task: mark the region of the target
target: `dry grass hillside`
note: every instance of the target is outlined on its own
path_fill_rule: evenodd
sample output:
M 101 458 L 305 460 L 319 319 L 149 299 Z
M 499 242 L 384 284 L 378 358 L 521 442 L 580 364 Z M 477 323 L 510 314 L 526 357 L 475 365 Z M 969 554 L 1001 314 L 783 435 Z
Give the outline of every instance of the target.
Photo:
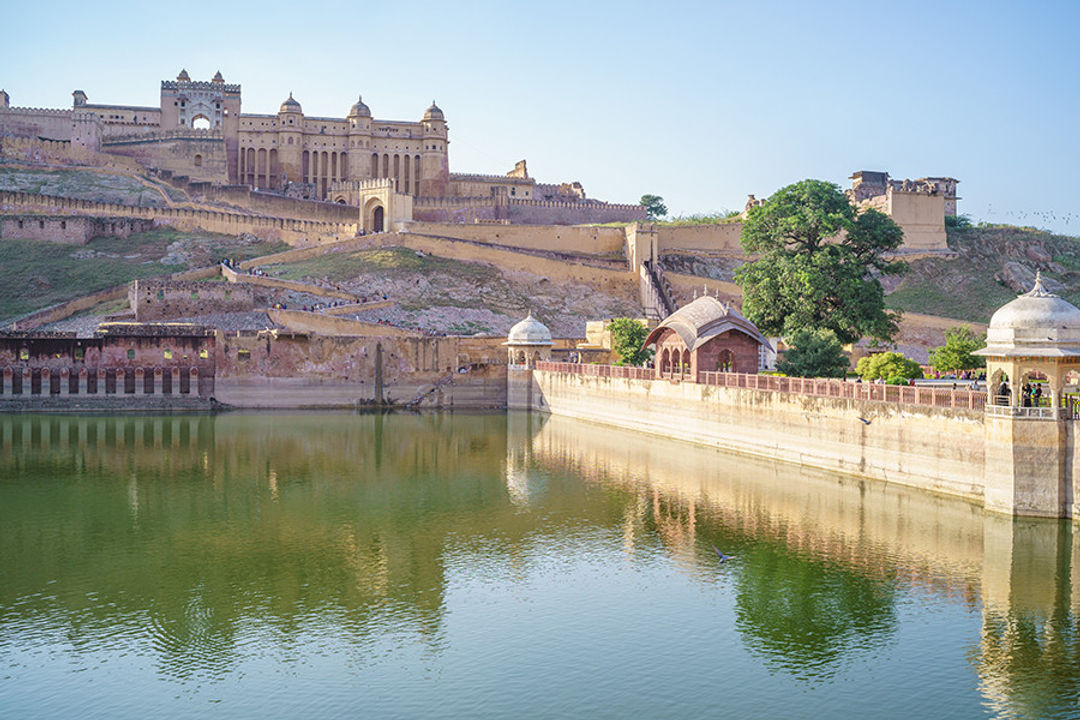
M 384 295 L 395 303 L 392 307 L 367 311 L 356 315 L 361 320 L 381 320 L 406 327 L 455 334 L 504 334 L 531 310 L 559 337 L 583 337 L 586 320 L 636 314 L 640 312 L 636 286 L 629 282 L 617 290 L 601 291 L 588 284 L 556 280 L 531 272 L 506 270 L 485 262 L 471 262 L 441 257 L 403 247 L 384 247 L 323 256 L 304 261 L 261 267 L 271 276 L 339 288 L 359 297 L 380 298 Z

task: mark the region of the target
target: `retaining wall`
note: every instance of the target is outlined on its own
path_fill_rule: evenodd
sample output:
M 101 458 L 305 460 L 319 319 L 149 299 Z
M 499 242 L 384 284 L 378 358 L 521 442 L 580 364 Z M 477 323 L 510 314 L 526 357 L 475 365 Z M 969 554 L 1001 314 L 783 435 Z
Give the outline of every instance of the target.
M 468 240 L 506 247 L 569 253 L 605 254 L 620 253 L 624 250 L 626 239 L 625 230 L 620 227 L 537 225 L 524 226 L 420 222 L 402 222 L 402 232 Z
M 966 498 L 982 504 L 985 456 L 983 412 L 837 398 L 826 398 L 761 390 L 715 387 L 696 383 L 598 377 L 550 371 L 525 371 L 511 369 L 507 404 L 512 408 L 525 408 L 617 426 L 725 449 Z

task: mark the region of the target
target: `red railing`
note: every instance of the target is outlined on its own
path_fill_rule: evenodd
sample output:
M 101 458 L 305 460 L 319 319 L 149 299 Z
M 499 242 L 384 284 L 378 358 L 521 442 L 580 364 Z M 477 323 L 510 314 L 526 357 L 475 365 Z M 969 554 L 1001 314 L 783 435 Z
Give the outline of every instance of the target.
M 702 384 L 721 387 L 770 391 L 809 396 L 887 402 L 899 404 L 975 410 L 982 410 L 986 404 L 987 392 L 968 389 L 956 389 L 927 386 L 902 386 L 851 382 L 838 379 L 783 377 L 770 375 L 716 372 L 701 372 L 696 380 Z M 537 370 L 573 373 L 587 376 L 652 380 L 657 380 L 655 369 L 616 366 L 550 362 L 537 362 Z M 691 376 L 667 373 L 661 380 L 693 381 Z

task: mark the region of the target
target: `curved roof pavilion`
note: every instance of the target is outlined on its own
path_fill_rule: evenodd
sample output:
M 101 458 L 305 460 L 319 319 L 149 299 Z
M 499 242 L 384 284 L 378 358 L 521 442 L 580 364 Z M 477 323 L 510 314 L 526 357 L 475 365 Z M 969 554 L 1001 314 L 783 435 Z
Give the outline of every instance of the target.
M 650 332 L 645 341 L 646 346 L 654 344 L 668 327 L 677 333 L 690 352 L 694 352 L 710 340 L 731 330 L 735 330 L 750 337 L 771 350 L 772 346 L 757 327 L 732 306 L 712 297 L 704 296 L 697 299 L 667 317 Z

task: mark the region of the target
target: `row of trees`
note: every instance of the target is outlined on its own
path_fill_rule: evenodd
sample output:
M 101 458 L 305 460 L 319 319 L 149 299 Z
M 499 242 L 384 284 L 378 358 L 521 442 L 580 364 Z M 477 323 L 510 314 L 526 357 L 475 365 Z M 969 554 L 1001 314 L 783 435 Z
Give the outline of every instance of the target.
M 841 347 L 864 337 L 888 345 L 898 333 L 901 313 L 887 309 L 880 277 L 905 274 L 908 265 L 889 256 L 903 244 L 903 231 L 892 219 L 875 209 L 857 210 L 837 185 L 817 180 L 805 180 L 781 189 L 762 204 L 749 208 L 742 230 L 741 245 L 757 258 L 738 267 L 734 275 L 743 292 L 743 313 L 767 335 L 783 336 L 790 348 L 777 369 L 788 375 L 842 377 L 850 367 Z M 963 326 L 947 331 L 945 345 L 931 351 L 931 363 L 940 371 L 953 372 L 982 367 L 982 359 L 971 355 L 983 342 L 968 328 Z M 866 379 L 905 380 L 922 375 L 917 364 L 897 353 L 882 353 L 862 360 L 855 370 Z M 639 345 L 645 338 L 644 327 L 632 320 L 613 322 L 612 333 L 622 364 L 643 364 L 651 355 Z M 667 209 L 659 195 L 643 195 L 641 201 L 652 219 L 667 214 Z

